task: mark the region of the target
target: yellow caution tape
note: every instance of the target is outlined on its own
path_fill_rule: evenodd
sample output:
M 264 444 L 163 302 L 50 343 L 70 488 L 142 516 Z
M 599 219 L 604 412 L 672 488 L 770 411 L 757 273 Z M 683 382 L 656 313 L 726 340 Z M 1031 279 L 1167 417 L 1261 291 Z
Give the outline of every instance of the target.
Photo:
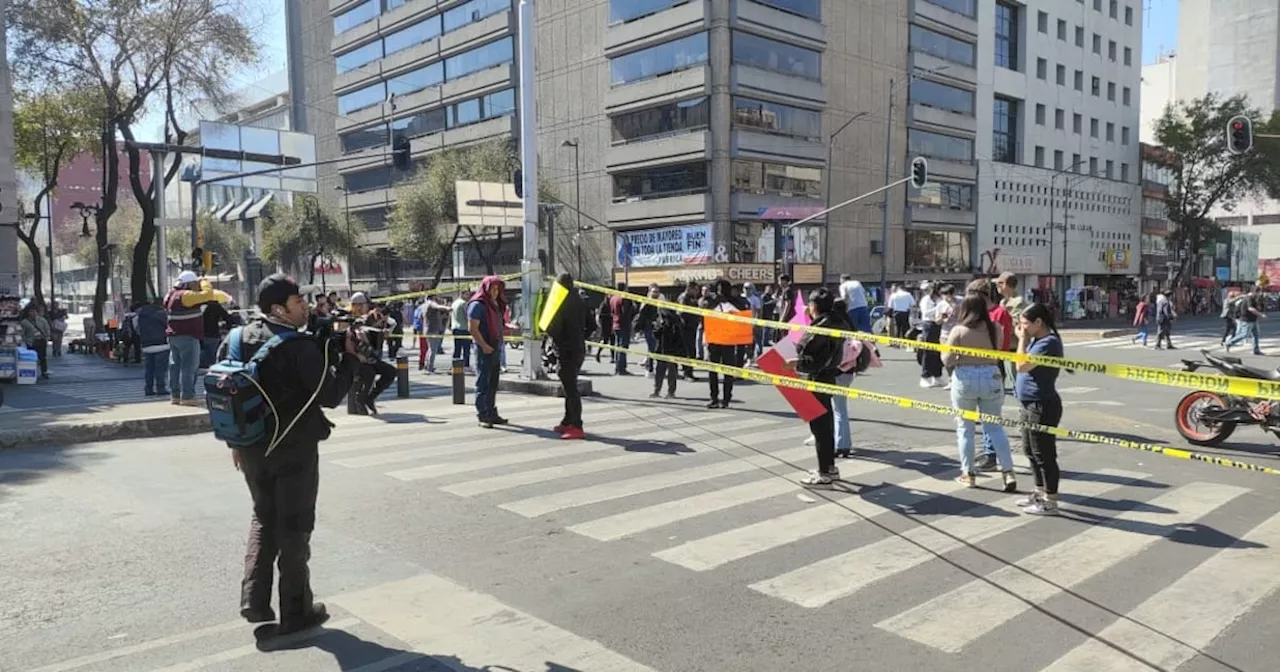
M 475 289 L 482 281 L 478 280 L 441 285 L 431 289 L 377 298 L 378 303 L 384 303 L 436 294 L 451 293 L 458 290 Z M 525 273 L 521 272 L 500 276 L 504 283 L 523 277 Z
M 593 345 L 639 357 L 649 357 L 679 365 L 718 373 L 740 379 L 834 396 L 840 396 L 908 409 L 912 409 L 950 417 L 959 417 L 976 422 L 996 424 L 1020 430 L 1024 429 L 1051 434 L 1062 438 L 1112 446 L 1271 475 L 1280 475 L 1280 469 L 1263 466 L 1161 445 L 1126 440 L 1098 434 L 1030 423 L 972 411 L 959 410 L 950 406 L 846 387 L 767 373 L 689 358 L 640 351 L 595 342 Z M 862 339 L 864 334 L 858 333 L 857 338 Z M 848 337 L 848 333 L 842 332 L 842 337 Z
M 610 288 L 577 281 L 575 286 L 608 295 L 619 295 L 637 303 L 647 304 L 676 311 L 789 331 L 798 331 L 841 338 L 851 337 L 884 345 L 890 345 L 1016 362 L 1031 362 L 1038 365 L 1068 369 L 1133 381 L 1194 390 L 1204 390 L 1230 395 L 1273 400 L 1280 400 L 1280 382 L 1231 377 L 1217 374 L 1205 374 L 1122 364 L 1104 363 L 1075 359 L 1022 354 L 964 347 L 873 334 L 866 332 L 852 332 L 822 327 L 808 326 L 734 315 L 685 305 L 669 301 L 636 295 Z

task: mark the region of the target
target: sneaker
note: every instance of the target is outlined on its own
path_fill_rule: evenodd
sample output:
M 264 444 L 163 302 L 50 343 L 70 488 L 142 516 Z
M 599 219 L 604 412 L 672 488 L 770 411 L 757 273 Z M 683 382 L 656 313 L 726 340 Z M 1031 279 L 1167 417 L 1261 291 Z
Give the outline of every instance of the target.
M 721 407 L 719 400 L 713 399 L 709 403 L 705 408 L 712 409 L 716 409 Z
M 852 458 L 852 449 L 837 449 L 835 453 L 837 457 L 842 458 Z
M 565 424 L 559 424 L 552 428 L 551 432 L 558 434 L 562 434 L 567 431 L 570 427 Z
M 669 399 L 676 399 L 676 394 L 674 391 L 670 391 L 666 393 L 666 398 Z
M 246 621 L 252 624 L 271 622 L 275 621 L 276 617 L 275 613 L 270 606 L 260 607 L 252 607 L 246 606 L 241 609 L 240 614 Z
M 804 441 L 804 445 L 811 446 L 815 445 L 816 441 L 815 437 L 811 435 Z
M 495 413 L 490 419 L 491 422 L 496 425 L 508 425 L 510 421 L 500 416 Z
M 660 393 L 656 391 L 651 393 L 647 396 L 651 399 L 656 399 L 660 397 Z
M 583 429 L 578 427 L 570 427 L 561 435 L 561 439 L 566 440 L 585 440 L 585 434 Z
M 986 472 L 995 471 L 999 469 L 997 461 L 994 455 L 984 454 L 978 458 L 976 465 L 977 470 Z
M 830 475 L 821 472 L 817 470 L 813 470 L 804 478 L 800 482 L 804 485 L 814 486 L 825 485 L 829 485 L 832 483 L 832 479 Z
M 1059 510 L 1058 505 L 1056 501 L 1048 500 L 1041 500 L 1039 499 L 1030 505 L 1023 508 L 1023 512 L 1034 515 L 1059 515 Z
M 178 405 L 186 407 L 205 407 L 206 405 L 204 401 L 200 399 L 196 399 L 184 399 L 179 401 Z
M 366 408 L 367 408 L 371 415 L 376 416 L 378 415 L 378 410 L 375 403 L 375 401 L 372 397 L 365 400 L 364 404 Z
M 490 429 L 494 428 L 494 424 L 491 419 L 485 418 L 479 418 L 478 421 L 479 426 L 483 428 Z
M 1015 501 L 1015 505 L 1024 509 L 1037 503 L 1044 497 L 1040 492 L 1034 492 L 1029 495 Z
M 328 620 L 329 616 L 326 606 L 320 602 L 315 602 L 312 606 L 311 612 L 307 615 L 295 621 L 286 622 L 282 619 L 279 628 L 274 632 L 278 636 L 287 635 L 321 625 Z

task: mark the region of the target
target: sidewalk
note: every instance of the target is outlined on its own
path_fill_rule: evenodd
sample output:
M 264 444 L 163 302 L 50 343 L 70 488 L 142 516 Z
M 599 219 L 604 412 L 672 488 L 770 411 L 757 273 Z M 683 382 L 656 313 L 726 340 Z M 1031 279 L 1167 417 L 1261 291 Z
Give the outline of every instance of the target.
M 1132 317 L 1122 317 L 1094 320 L 1071 320 L 1059 325 L 1059 332 L 1066 342 L 1110 338 L 1136 334 L 1138 330 L 1132 326 Z M 1175 333 L 1180 329 L 1185 329 L 1209 326 L 1221 326 L 1221 319 L 1217 315 L 1200 315 L 1179 317 L 1174 326 Z

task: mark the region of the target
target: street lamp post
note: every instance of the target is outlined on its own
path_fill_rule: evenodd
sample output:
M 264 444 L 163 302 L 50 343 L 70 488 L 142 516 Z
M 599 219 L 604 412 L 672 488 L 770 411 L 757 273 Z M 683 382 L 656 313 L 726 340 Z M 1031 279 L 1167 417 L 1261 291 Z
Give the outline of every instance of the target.
M 576 229 L 579 233 L 583 230 L 581 218 L 581 184 L 580 161 L 580 142 L 577 137 L 570 140 L 565 140 L 560 146 L 565 147 L 572 147 L 574 152 L 575 196 Z M 576 247 L 578 279 L 582 279 L 583 268 L 582 253 L 582 247 L 579 243 Z M 548 263 L 554 274 L 554 250 L 549 250 L 548 257 Z M 575 240 L 579 238 L 580 234 L 575 236 Z
M 1056 179 L 1060 176 L 1073 171 L 1087 161 L 1082 159 L 1065 168 L 1057 170 L 1051 175 L 1050 182 L 1049 263 L 1048 274 L 1052 279 L 1054 268 L 1054 232 L 1056 227 L 1055 208 L 1057 196 L 1056 186 Z M 1065 198 L 1068 189 L 1064 189 L 1064 216 L 1062 244 L 1063 248 L 1063 277 L 1064 287 L 1061 288 L 1063 293 L 1061 299 L 1065 305 L 1065 286 L 1067 242 L 1067 225 L 1066 214 L 1069 210 L 1069 202 Z
M 849 119 L 837 130 L 828 136 L 828 155 L 827 159 L 825 208 L 830 209 L 832 201 L 832 193 L 834 185 L 833 168 L 833 151 L 836 138 L 854 122 L 869 113 L 863 111 L 856 114 Z M 822 260 L 824 264 L 830 264 L 828 253 L 830 249 L 830 240 L 832 227 L 829 215 L 826 222 L 823 244 L 823 253 Z
M 343 184 L 336 184 L 334 189 L 343 193 L 344 211 L 346 226 L 346 233 L 348 241 L 348 246 L 346 262 L 346 274 L 348 285 L 347 292 L 352 291 L 352 274 L 353 252 L 353 244 L 351 228 L 351 222 L 349 206 L 349 193 Z

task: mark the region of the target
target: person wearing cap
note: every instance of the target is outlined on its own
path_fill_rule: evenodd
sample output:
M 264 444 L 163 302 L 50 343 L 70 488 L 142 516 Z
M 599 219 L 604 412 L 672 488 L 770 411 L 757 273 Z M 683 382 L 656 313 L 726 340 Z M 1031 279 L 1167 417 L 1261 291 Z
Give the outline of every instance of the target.
M 200 362 L 201 344 L 205 334 L 203 315 L 203 303 L 222 300 L 227 295 L 201 283 L 200 279 L 193 271 L 187 270 L 180 273 L 173 287 L 164 297 L 164 307 L 167 313 L 166 333 L 169 346 L 169 388 L 173 405 L 202 406 L 202 402 L 195 399 L 195 380 Z
M 259 380 L 264 396 L 273 402 L 278 422 L 293 425 L 269 455 L 263 450 L 233 450 L 233 465 L 244 475 L 253 503 L 241 591 L 240 615 L 251 623 L 265 623 L 277 619 L 271 605 L 273 565 L 278 565 L 279 622 L 274 634 L 285 635 L 321 624 L 329 617 L 323 604 L 314 600 L 309 579 L 310 538 L 314 529 L 318 482 L 318 444 L 329 437 L 331 425 L 321 408 L 334 408 L 348 391 L 356 364 L 354 335 L 349 329 L 341 352 L 329 342 L 306 336 L 292 338 L 278 345 L 259 365 Z M 241 360 L 248 361 L 270 338 L 306 327 L 310 310 L 299 284 L 280 272 L 261 281 L 257 304 L 263 314 L 242 328 Z M 230 344 L 224 339 L 217 356 L 226 359 Z

